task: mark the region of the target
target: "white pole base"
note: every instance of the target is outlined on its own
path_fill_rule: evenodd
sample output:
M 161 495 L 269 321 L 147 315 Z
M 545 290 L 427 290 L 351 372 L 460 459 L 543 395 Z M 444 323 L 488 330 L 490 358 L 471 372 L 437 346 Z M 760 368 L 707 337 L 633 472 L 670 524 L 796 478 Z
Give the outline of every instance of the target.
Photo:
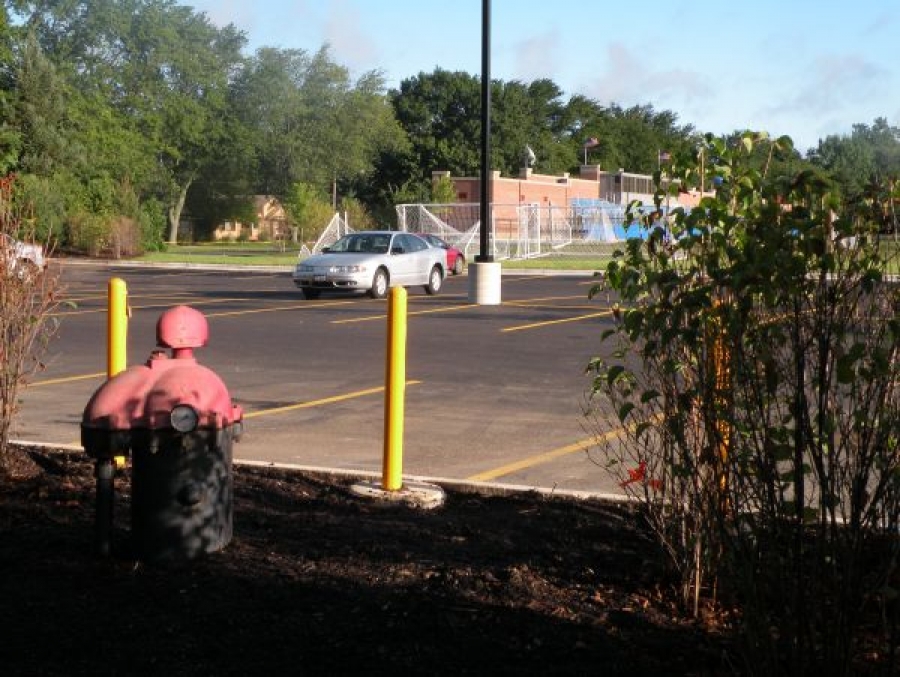
M 501 264 L 497 262 L 471 262 L 468 266 L 468 277 L 469 281 L 468 298 L 469 302 L 481 305 L 501 305 Z

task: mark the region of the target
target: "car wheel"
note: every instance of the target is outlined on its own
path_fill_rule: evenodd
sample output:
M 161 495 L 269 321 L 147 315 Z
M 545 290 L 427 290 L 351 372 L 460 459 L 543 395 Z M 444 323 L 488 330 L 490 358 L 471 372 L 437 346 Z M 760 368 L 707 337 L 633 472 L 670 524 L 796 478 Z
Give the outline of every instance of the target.
M 465 263 L 465 259 L 462 255 L 458 255 L 454 263 L 453 270 L 453 275 L 459 275 L 463 273 Z
M 389 280 L 387 272 L 384 268 L 379 268 L 375 273 L 369 295 L 373 298 L 377 299 L 384 298 L 387 294 L 389 286 Z
M 442 277 L 442 272 L 439 266 L 435 265 L 430 272 L 428 284 L 424 287 L 427 294 L 434 295 L 438 293 L 441 289 L 443 276 Z
M 302 291 L 305 298 L 310 300 L 314 300 L 319 298 L 322 290 L 310 288 L 303 288 Z

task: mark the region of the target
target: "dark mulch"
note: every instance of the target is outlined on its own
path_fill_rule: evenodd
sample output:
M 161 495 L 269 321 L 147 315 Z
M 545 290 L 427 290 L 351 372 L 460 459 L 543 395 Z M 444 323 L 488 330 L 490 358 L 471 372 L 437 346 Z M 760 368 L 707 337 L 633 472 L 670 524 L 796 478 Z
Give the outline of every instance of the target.
M 496 497 L 448 489 L 445 506 L 431 511 L 374 502 L 352 496 L 345 481 L 273 469 L 235 468 L 235 538 L 224 550 L 191 562 L 146 565 L 128 556 L 128 475 L 119 478 L 114 556 L 104 559 L 94 553 L 94 467 L 82 454 L 29 449 L 36 471 L 0 484 L 0 675 L 132 675 L 443 674 L 696 675 L 731 674 L 725 635 L 679 617 L 672 606 L 659 552 L 626 507 L 605 502 L 543 497 L 533 493 Z

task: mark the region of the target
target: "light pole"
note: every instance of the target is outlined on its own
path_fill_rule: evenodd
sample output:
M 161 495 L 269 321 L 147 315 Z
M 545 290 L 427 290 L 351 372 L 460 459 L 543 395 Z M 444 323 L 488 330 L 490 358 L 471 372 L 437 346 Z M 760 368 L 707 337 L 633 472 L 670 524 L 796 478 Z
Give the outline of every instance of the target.
M 501 267 L 490 252 L 490 244 L 493 228 L 491 205 L 491 184 L 492 178 L 490 144 L 491 118 L 490 30 L 490 0 L 482 0 L 482 62 L 481 85 L 481 170 L 480 197 L 480 250 L 469 270 L 469 301 L 482 305 L 499 305 L 501 301 Z

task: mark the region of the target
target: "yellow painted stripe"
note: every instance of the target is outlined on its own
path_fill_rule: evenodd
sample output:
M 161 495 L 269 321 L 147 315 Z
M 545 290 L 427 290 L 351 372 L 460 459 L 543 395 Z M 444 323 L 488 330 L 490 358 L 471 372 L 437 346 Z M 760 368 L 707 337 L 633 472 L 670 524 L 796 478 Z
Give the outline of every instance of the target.
M 206 318 L 235 316 L 252 314 L 278 312 L 294 310 L 302 310 L 352 304 L 355 301 L 313 302 L 307 301 L 301 304 L 281 306 L 277 306 L 268 308 L 257 308 L 248 310 L 236 311 L 226 311 L 215 313 L 205 313 Z
M 519 461 L 476 474 L 465 479 L 469 481 L 488 481 L 545 463 L 570 454 L 584 450 L 594 445 L 599 441 L 609 439 L 620 435 L 624 430 L 618 429 L 607 433 L 599 438 L 592 437 L 557 449 L 532 456 Z
M 411 316 L 455 311 L 463 309 L 469 309 L 474 307 L 473 304 L 465 304 L 456 306 L 447 306 L 416 311 L 407 312 L 407 316 Z M 332 324 L 346 324 L 380 320 L 384 320 L 388 317 L 385 313 L 380 315 L 370 316 L 331 321 Z
M 187 292 L 173 292 L 171 293 L 143 294 L 128 294 L 129 299 L 177 298 L 188 297 L 193 295 Z M 108 296 L 104 294 L 90 294 L 83 292 L 87 295 L 64 296 L 62 301 L 75 303 L 87 301 L 100 301 L 105 302 Z
M 83 380 L 94 379 L 107 376 L 106 372 L 100 372 L 96 373 L 88 374 L 37 381 L 29 384 L 30 387 L 53 385 Z
M 269 415 L 277 414 L 329 404 L 384 392 L 384 386 L 380 386 L 326 398 L 279 407 L 251 412 L 244 414 L 243 418 L 246 419 Z M 407 386 L 420 384 L 422 381 L 414 380 L 410 380 L 405 382 Z
M 577 295 L 554 296 L 504 301 L 504 305 L 511 305 L 516 306 L 527 305 L 533 303 L 548 301 L 567 300 L 577 299 L 580 300 L 586 300 L 587 296 L 584 294 L 575 294 Z
M 554 320 L 540 322 L 523 325 L 512 326 L 499 330 L 504 333 L 527 330 L 539 328 L 552 325 L 580 321 L 600 317 L 608 316 L 612 314 L 613 310 L 608 310 L 600 312 Z
M 234 302 L 248 302 L 253 299 L 241 298 L 230 298 L 210 300 L 192 300 L 191 297 L 177 299 L 178 304 L 188 304 L 196 306 L 200 306 Z M 65 310 L 58 312 L 52 313 L 52 315 L 59 316 L 67 316 L 76 315 L 106 313 L 107 309 L 105 306 L 91 309 L 83 309 Z M 131 310 L 143 310 L 159 308 L 168 308 L 172 306 L 172 303 L 157 303 L 153 304 L 133 305 L 129 303 Z M 166 298 L 166 296 L 160 296 L 160 298 Z

